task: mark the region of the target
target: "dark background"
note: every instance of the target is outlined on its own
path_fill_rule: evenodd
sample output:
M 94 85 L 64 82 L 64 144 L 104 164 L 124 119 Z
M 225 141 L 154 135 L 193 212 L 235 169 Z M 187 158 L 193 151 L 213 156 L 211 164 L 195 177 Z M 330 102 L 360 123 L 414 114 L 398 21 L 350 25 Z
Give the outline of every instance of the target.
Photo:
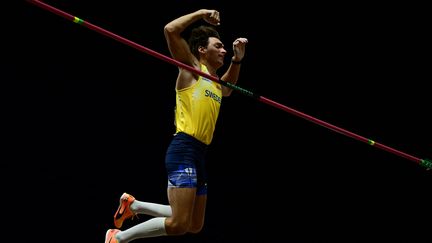
M 11 213 L 9 225 L 18 232 L 17 238 L 35 237 L 43 242 L 102 242 L 107 229 L 113 227 L 112 219 L 121 194 L 126 191 L 142 201 L 167 203 L 164 163 L 165 150 L 173 133 L 174 84 L 177 73 L 177 67 L 28 3 L 23 1 L 13 23 L 5 24 L 3 70 L 3 132 L 5 156 L 2 162 L 4 194 L 15 206 L 6 211 Z M 231 42 L 238 37 L 247 37 L 249 41 L 238 85 L 290 108 L 421 159 L 431 157 L 430 99 L 429 44 L 426 40 L 425 6 L 357 3 L 333 4 L 232 1 L 187 1 L 120 1 L 45 1 L 53 6 L 159 53 L 169 56 L 163 33 L 163 26 L 176 17 L 203 8 L 219 9 L 222 23 L 218 28 L 228 51 L 227 62 L 231 56 Z M 231 97 L 224 99 L 216 132 L 208 154 L 209 191 L 206 224 L 201 234 L 136 240 L 148 242 L 356 242 L 429 242 L 431 229 L 430 198 L 431 173 L 415 162 L 393 153 L 374 147 L 238 93 L 234 93 Z M 126 228 L 148 219 L 143 215 L 124 224 Z

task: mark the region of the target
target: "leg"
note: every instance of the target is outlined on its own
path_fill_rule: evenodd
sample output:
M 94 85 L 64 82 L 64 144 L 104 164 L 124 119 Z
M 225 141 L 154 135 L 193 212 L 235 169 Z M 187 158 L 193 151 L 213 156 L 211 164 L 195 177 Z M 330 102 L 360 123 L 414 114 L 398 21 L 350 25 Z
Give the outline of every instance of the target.
M 140 212 L 154 215 L 156 217 L 123 231 L 116 229 L 109 229 L 106 234 L 105 239 L 105 243 L 126 243 L 136 239 L 143 238 L 162 236 L 167 234 L 165 230 L 165 217 L 171 214 L 171 209 L 169 205 L 164 205 L 137 201 L 132 195 L 125 193 L 120 197 L 120 204 L 114 217 L 114 224 L 119 228 L 121 227 L 125 219 L 131 218 Z
M 165 222 L 166 231 L 168 235 L 179 235 L 187 233 L 192 224 L 193 220 L 195 204 L 196 192 L 196 188 L 188 188 L 168 187 L 168 196 L 169 202 L 171 206 L 172 212 L 172 216 L 167 218 Z
M 192 218 L 192 222 L 189 228 L 189 232 L 194 233 L 199 233 L 202 229 L 204 224 L 207 195 L 197 195 L 195 201 L 195 206 L 193 212 Z
M 146 202 L 135 200 L 130 206 L 130 210 L 135 213 L 138 214 L 144 214 L 149 215 L 155 217 L 168 217 L 172 215 L 172 211 L 170 205 L 159 204 L 155 203 Z
M 106 241 L 108 243 L 126 243 L 137 239 L 167 235 L 182 235 L 191 232 L 198 233 L 203 226 L 204 218 L 206 195 L 197 196 L 196 193 L 197 189 L 195 188 L 168 187 L 168 197 L 172 211 L 172 216 L 166 218 L 164 217 L 157 217 L 144 222 L 123 231 L 115 230 L 111 230 L 107 232 Z M 108 241 L 112 238 L 112 241 Z
M 120 198 L 120 203 L 118 208 L 114 216 L 114 224 L 117 228 L 121 228 L 123 223 L 126 219 L 132 218 L 138 214 L 144 214 L 149 215 L 155 217 L 168 217 L 172 215 L 171 208 L 169 205 L 157 204 L 156 203 L 144 202 L 136 200 L 135 197 L 127 193 L 123 193 L 123 194 Z
M 165 235 L 181 235 L 190 232 L 197 233 L 203 228 L 206 199 L 206 181 L 201 167 L 204 165 L 204 157 L 206 146 L 194 138 L 184 134 L 180 134 L 175 136 L 173 140 L 168 148 L 165 161 L 168 177 L 168 196 L 171 212 L 167 213 L 162 207 L 158 206 L 155 215 L 163 215 L 163 217 L 157 217 L 132 227 L 122 232 L 113 230 L 108 231 L 106 238 L 106 243 L 118 243 L 116 242 L 110 242 L 109 239 L 114 239 L 120 243 L 124 243 L 129 242 L 135 239 L 160 236 Z M 198 174 L 196 168 L 197 163 L 199 165 Z M 161 208 L 165 213 L 160 213 Z M 152 207 L 157 204 L 151 204 Z M 132 207 L 136 206 L 133 203 Z

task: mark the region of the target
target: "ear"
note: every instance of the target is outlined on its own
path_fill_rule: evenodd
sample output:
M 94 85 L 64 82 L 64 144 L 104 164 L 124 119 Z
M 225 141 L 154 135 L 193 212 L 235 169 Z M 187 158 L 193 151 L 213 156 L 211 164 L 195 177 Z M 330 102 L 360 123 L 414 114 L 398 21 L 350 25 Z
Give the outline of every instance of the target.
M 204 54 L 206 52 L 206 48 L 202 46 L 199 46 L 198 48 L 198 52 L 202 54 Z

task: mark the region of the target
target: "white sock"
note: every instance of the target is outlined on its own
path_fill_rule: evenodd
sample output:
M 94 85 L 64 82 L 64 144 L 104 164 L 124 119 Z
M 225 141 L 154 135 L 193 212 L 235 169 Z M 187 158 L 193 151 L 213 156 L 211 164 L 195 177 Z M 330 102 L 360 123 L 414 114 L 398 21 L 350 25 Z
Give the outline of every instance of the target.
M 155 217 L 168 217 L 172 216 L 172 211 L 170 206 L 168 205 L 157 204 L 155 203 L 143 202 L 136 200 L 130 205 L 130 208 L 134 213 L 143 214 L 149 215 Z
M 117 233 L 116 237 L 118 241 L 122 243 L 126 243 L 136 239 L 163 236 L 167 235 L 166 231 L 165 230 L 165 217 L 156 217 L 158 218 L 153 218 L 149 220 L 134 226 L 126 230 Z

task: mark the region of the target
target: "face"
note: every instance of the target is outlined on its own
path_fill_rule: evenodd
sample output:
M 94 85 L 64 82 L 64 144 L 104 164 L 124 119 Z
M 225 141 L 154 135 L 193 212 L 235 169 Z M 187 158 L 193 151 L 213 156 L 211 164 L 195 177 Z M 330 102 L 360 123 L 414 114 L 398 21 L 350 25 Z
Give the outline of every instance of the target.
M 210 37 L 209 40 L 208 46 L 202 50 L 204 54 L 203 56 L 207 61 L 209 64 L 218 68 L 222 66 L 224 62 L 224 57 L 226 53 L 226 51 L 223 44 L 219 39 L 214 37 Z

